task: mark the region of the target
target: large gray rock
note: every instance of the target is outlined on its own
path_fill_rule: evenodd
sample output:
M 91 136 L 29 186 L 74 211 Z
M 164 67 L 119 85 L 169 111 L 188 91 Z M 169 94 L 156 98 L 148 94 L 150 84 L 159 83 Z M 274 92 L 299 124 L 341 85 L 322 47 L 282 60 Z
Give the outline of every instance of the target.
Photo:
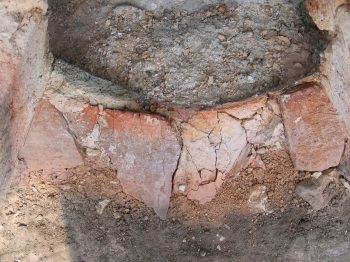
M 304 180 L 297 185 L 296 189 L 296 193 L 307 202 L 309 203 L 314 210 L 320 210 L 327 206 L 331 199 L 336 195 L 336 191 L 329 188 L 327 189 L 331 184 L 336 182 L 335 178 L 327 175 L 323 175 L 317 179 Z
M 155 0 L 151 1 L 139 0 L 119 1 L 87 0 L 81 1 L 73 0 L 55 1 L 51 0 L 50 5 L 51 13 L 49 27 L 51 49 L 54 55 L 74 63 L 92 73 L 137 91 L 144 95 L 146 100 L 153 99 L 160 101 L 191 104 L 195 103 L 208 105 L 224 101 L 238 99 L 286 85 L 311 72 L 318 63 L 318 53 L 323 43 L 321 34 L 314 28 L 304 10 L 303 1 L 274 0 L 269 2 L 257 0 L 252 1 L 214 0 L 201 1 L 193 0 Z

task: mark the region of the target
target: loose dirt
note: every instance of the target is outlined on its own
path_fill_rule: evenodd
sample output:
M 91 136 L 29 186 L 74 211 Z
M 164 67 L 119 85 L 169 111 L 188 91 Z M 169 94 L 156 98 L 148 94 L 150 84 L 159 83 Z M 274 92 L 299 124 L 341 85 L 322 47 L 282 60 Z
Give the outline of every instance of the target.
M 260 155 L 265 166 L 257 167 L 250 166 L 238 175 L 228 178 L 215 199 L 206 205 L 200 205 L 181 196 L 173 197 L 167 220 L 163 221 L 156 217 L 151 209 L 122 192 L 122 188 L 117 178 L 117 171 L 87 167 L 81 167 L 48 175 L 41 172 L 33 172 L 22 177 L 20 183 L 11 190 L 2 204 L 0 212 L 0 261 L 191 261 L 347 261 L 350 257 L 350 244 L 348 236 L 350 199 L 344 188 L 339 186 L 333 188 L 336 194 L 329 206 L 318 212 L 312 211 L 309 205 L 295 195 L 295 184 L 309 176 L 295 172 L 288 154 L 282 150 Z M 249 197 L 254 189 L 261 184 L 265 186 L 268 199 L 267 212 L 259 213 L 248 204 Z

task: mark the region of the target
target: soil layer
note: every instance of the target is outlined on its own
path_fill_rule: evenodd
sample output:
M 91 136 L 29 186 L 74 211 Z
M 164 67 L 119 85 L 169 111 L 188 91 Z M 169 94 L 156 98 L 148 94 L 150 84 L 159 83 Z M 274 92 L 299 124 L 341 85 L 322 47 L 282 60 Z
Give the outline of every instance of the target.
M 307 177 L 294 171 L 288 154 L 282 151 L 277 151 L 261 156 L 266 169 L 249 167 L 237 176 L 233 176 L 228 179 L 215 199 L 206 205 L 200 205 L 183 197 L 173 197 L 167 220 L 160 220 L 151 209 L 123 193 L 116 171 L 83 167 L 47 175 L 40 172 L 31 173 L 22 178 L 20 184 L 9 193 L 0 210 L 0 261 L 14 261 L 346 261 L 350 258 L 349 220 L 350 197 L 342 186 L 335 186 L 331 189 L 337 193 L 328 206 L 319 212 L 312 211 L 309 205 L 296 196 L 294 192 L 295 184 Z M 251 192 L 257 185 L 265 185 L 267 189 L 269 212 L 259 213 L 250 208 L 247 201 Z

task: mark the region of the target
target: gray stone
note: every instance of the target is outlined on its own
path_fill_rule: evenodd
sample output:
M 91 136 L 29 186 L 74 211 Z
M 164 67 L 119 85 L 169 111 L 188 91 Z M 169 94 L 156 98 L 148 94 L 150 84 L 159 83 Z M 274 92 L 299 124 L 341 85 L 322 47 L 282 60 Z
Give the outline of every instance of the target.
M 323 175 L 317 179 L 311 179 L 305 180 L 299 183 L 296 188 L 296 193 L 307 202 L 309 203 L 314 210 L 318 210 L 322 209 L 327 206 L 330 200 L 335 196 L 336 192 L 331 190 L 325 190 L 331 183 L 335 181 L 335 178 L 327 175 Z
M 52 103 L 63 112 L 67 111 L 71 112 L 80 111 L 79 106 L 83 101 L 92 105 L 99 105 L 106 108 L 119 109 L 140 110 L 139 99 L 140 101 L 140 95 L 130 90 L 106 80 L 94 76 L 62 60 L 56 60 L 47 85 L 46 96 L 50 97 L 51 103 Z M 69 99 L 74 99 L 70 106 L 65 102 Z
M 55 56 L 68 60 L 94 74 L 141 93 L 146 100 L 153 100 L 184 104 L 195 104 L 209 105 L 238 99 L 287 85 L 313 70 L 318 63 L 317 55 L 324 42 L 322 34 L 313 27 L 300 1 L 274 0 L 266 2 L 258 0 L 251 1 L 215 0 L 200 1 L 194 0 L 151 0 L 103 1 L 87 0 L 83 2 L 74 0 L 51 1 L 50 6 L 52 13 L 49 25 L 51 49 Z M 300 67 L 294 67 L 295 62 L 300 63 Z

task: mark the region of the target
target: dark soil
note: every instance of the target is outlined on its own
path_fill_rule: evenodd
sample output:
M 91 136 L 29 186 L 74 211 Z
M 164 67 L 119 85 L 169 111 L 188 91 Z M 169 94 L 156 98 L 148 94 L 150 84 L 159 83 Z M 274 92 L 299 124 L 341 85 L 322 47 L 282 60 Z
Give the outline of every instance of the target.
M 228 179 L 214 201 L 203 206 L 190 201 L 183 197 L 176 197 L 172 199 L 168 220 L 163 221 L 156 217 L 152 210 L 146 207 L 142 203 L 123 193 L 115 172 L 110 170 L 100 170 L 84 167 L 48 175 L 40 172 L 32 173 L 23 178 L 20 184 L 10 192 L 1 209 L 0 216 L 0 261 L 166 261 L 347 261 L 350 257 L 350 245 L 348 232 L 350 220 L 350 199 L 344 188 L 336 187 L 336 196 L 326 208 L 317 212 L 311 210 L 309 205 L 294 195 L 294 184 L 301 179 L 297 173 L 291 172 L 292 168 L 288 155 L 278 154 L 262 155 L 266 167 L 265 171 L 249 168 L 238 176 Z M 268 214 L 252 212 L 245 203 L 248 195 L 254 183 L 265 183 L 270 190 L 269 203 L 273 212 Z M 111 200 L 101 214 L 97 213 L 99 204 L 104 200 Z M 280 167 L 269 164 L 275 162 L 278 155 Z

